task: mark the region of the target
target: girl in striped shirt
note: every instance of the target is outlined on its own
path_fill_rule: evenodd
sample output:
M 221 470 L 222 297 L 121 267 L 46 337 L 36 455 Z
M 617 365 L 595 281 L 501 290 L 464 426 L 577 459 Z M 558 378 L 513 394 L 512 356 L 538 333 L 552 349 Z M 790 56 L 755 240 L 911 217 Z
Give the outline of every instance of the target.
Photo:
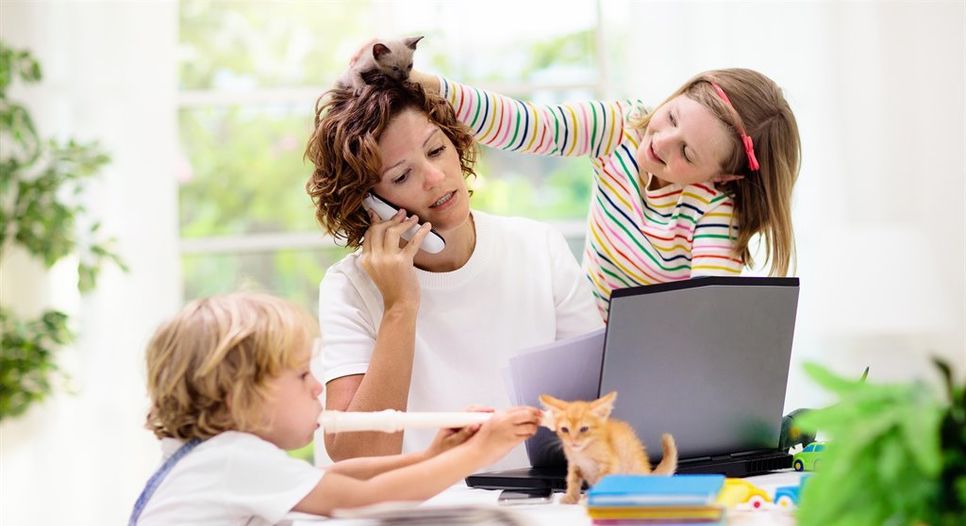
M 792 188 L 799 172 L 800 141 L 795 118 L 779 87 L 767 77 L 749 69 L 726 69 L 701 73 L 688 81 L 652 112 L 641 101 L 591 102 L 540 106 L 414 71 L 410 78 L 449 100 L 460 119 L 482 144 L 510 151 L 563 156 L 590 156 L 594 170 L 594 183 L 583 262 L 602 315 L 606 319 L 609 298 L 613 289 L 687 279 L 695 276 L 739 274 L 743 267 L 754 265 L 749 247 L 750 238 L 760 233 L 772 276 L 787 274 L 794 248 L 790 209 Z

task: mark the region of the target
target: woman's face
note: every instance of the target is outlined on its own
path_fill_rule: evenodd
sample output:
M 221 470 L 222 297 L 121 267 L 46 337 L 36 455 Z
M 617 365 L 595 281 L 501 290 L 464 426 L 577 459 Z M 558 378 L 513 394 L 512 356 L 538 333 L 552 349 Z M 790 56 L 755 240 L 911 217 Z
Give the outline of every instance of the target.
M 666 182 L 684 185 L 717 181 L 722 175 L 721 167 L 730 156 L 733 146 L 728 128 L 703 105 L 685 95 L 679 95 L 658 108 L 651 118 L 637 152 L 636 156 L 641 173 L 649 173 Z
M 373 189 L 376 193 L 406 210 L 408 214 L 416 214 L 422 222 L 430 222 L 434 228 L 441 233 L 454 230 L 463 225 L 469 217 L 469 195 L 456 148 L 438 126 L 428 120 L 425 114 L 417 110 L 407 109 L 395 117 L 384 131 L 378 143 L 382 164 L 379 181 Z

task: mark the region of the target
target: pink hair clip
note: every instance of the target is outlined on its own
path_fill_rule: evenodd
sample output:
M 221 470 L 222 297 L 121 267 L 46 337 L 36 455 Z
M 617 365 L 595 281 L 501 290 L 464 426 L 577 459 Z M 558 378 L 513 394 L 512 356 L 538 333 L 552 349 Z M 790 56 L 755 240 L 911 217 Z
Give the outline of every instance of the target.
M 753 171 L 759 171 L 760 166 L 754 152 L 752 138 L 746 134 L 742 134 L 741 137 L 744 147 L 746 155 L 748 159 L 749 169 Z
M 760 166 L 754 152 L 754 148 L 752 139 L 745 131 L 741 121 L 740 116 L 735 109 L 727 95 L 721 87 L 716 82 L 709 82 L 720 98 L 733 110 L 738 117 L 738 130 L 748 161 L 749 169 L 753 171 L 758 171 Z

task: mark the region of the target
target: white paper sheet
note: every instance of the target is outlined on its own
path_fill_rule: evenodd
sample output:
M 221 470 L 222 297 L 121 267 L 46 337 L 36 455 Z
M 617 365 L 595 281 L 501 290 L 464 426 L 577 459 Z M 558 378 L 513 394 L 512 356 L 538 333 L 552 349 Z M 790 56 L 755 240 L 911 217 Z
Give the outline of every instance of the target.
M 598 394 L 605 330 L 603 328 L 593 332 L 533 348 L 510 359 L 509 365 L 504 371 L 504 378 L 510 400 L 519 405 L 540 406 L 538 399 L 540 394 L 547 394 L 563 400 L 594 400 Z

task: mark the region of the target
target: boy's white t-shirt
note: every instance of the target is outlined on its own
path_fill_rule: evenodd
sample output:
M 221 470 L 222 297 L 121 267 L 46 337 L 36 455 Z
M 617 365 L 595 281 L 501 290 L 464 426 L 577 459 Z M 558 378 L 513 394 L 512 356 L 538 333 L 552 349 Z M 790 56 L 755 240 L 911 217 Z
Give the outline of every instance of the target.
M 293 458 L 273 444 L 249 433 L 229 431 L 217 435 L 200 443 L 173 466 L 146 505 L 138 521 L 138 526 L 182 524 L 211 525 L 269 525 L 277 523 L 318 484 L 324 474 L 323 470 L 302 460 Z M 179 440 L 167 438 L 162 440 L 163 459 L 167 459 L 184 443 Z
M 509 358 L 535 346 L 593 331 L 603 326 L 588 281 L 561 234 L 548 225 L 531 219 L 498 216 L 472 211 L 477 237 L 473 254 L 464 266 L 452 272 L 433 273 L 416 269 L 421 301 L 417 317 L 414 362 L 407 411 L 459 411 L 474 403 L 504 409 L 511 405 L 503 375 Z M 321 374 L 324 383 L 343 376 L 367 372 L 383 312 L 383 300 L 377 287 L 358 262 L 358 251 L 329 268 L 320 286 L 320 323 L 322 330 Z M 419 451 L 429 445 L 436 430 L 408 430 L 404 433 L 403 452 Z M 492 468 L 529 466 L 522 444 Z M 322 445 L 317 435 L 316 448 Z

